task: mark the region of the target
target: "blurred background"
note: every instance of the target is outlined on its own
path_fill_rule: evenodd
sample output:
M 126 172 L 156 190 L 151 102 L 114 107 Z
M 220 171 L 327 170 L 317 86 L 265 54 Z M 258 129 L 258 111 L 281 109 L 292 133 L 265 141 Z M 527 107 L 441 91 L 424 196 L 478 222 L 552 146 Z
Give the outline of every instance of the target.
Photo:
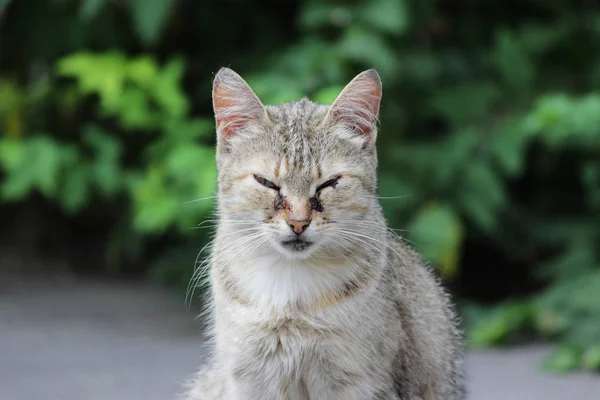
M 196 229 L 201 222 L 212 218 L 215 191 L 214 132 L 211 104 L 211 80 L 220 66 L 229 66 L 242 75 L 267 105 L 306 97 L 329 104 L 354 74 L 375 66 L 385 83 L 379 136 L 380 194 L 389 225 L 415 244 L 446 281 L 458 301 L 470 348 L 551 342 L 553 350 L 538 364 L 551 371 L 600 370 L 600 3 L 595 0 L 374 0 L 337 2 L 312 0 L 275 1 L 109 0 L 0 0 L 0 266 L 1 288 L 15 295 L 17 286 L 32 300 L 31 283 L 66 276 L 120 285 L 151 281 L 174 291 L 182 309 L 185 292 L 200 250 L 211 239 L 211 229 Z M 90 294 L 75 284 L 66 286 L 73 293 Z M 27 284 L 14 286 L 15 275 Z M 143 301 L 133 310 L 139 314 Z

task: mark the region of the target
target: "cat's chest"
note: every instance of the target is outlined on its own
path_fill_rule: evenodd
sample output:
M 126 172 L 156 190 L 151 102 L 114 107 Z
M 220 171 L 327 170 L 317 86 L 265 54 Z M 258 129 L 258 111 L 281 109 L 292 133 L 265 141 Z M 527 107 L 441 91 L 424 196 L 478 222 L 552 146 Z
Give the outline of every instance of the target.
M 283 262 L 276 258 L 264 257 L 250 262 L 241 262 L 231 269 L 241 290 L 250 302 L 280 309 L 290 304 L 310 304 L 328 296 L 343 287 L 344 283 L 353 279 L 357 268 L 351 264 L 334 267 L 327 266 L 304 264 L 300 262 L 287 261 Z M 282 316 L 283 324 L 289 318 Z
M 239 351 L 251 354 L 259 354 L 267 358 L 273 357 L 280 358 L 295 358 L 301 354 L 305 354 L 317 348 L 341 341 L 347 328 L 336 323 L 337 318 L 331 318 L 330 312 L 320 313 L 309 313 L 288 307 L 261 309 L 250 307 L 244 309 L 240 307 L 228 315 L 228 321 L 226 325 L 230 327 L 228 335 Z
M 250 324 L 245 327 L 247 332 L 246 341 L 247 346 L 258 350 L 268 357 L 273 356 L 284 359 L 293 359 L 297 358 L 304 353 L 308 353 L 325 342 L 334 339 L 335 334 L 331 330 L 319 326 L 304 319 L 300 318 L 280 317 L 254 324 Z
M 218 290 L 216 318 L 220 336 L 224 342 L 233 343 L 238 350 L 250 354 L 260 354 L 265 357 L 296 358 L 300 355 L 310 353 L 313 349 L 347 342 L 352 332 L 357 332 L 361 320 L 355 310 L 363 308 L 366 297 L 364 293 L 346 297 L 340 294 L 345 282 L 353 278 L 354 266 L 348 265 L 343 268 L 331 268 L 289 263 L 283 264 L 264 258 L 245 265 L 239 264 L 233 265 L 231 271 L 235 273 L 235 280 L 243 301 L 236 301 L 224 290 Z

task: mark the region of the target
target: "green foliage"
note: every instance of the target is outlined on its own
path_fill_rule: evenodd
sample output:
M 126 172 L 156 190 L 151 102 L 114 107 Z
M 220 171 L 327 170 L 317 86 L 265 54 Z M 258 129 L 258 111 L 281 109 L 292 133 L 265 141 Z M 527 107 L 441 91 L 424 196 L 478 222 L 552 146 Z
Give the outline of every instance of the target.
M 129 3 L 136 31 L 142 42 L 147 45 L 155 43 L 160 37 L 164 26 L 167 21 L 173 1 L 157 0 L 130 0 Z
M 440 268 L 444 276 L 449 277 L 456 275 L 458 267 L 458 255 L 459 245 L 462 240 L 464 228 L 460 219 L 451 207 L 440 205 L 428 205 L 418 213 L 409 228 L 412 240 L 416 242 L 422 250 L 424 256 Z
M 58 62 L 58 75 L 75 78 L 79 93 L 83 96 L 94 94 L 99 98 L 99 116 L 105 119 L 114 117 L 125 133 L 142 131 L 159 134 L 147 145 L 148 162 L 140 171 L 127 171 L 129 188 L 134 210 L 133 222 L 135 227 L 146 232 L 158 232 L 176 225 L 182 232 L 188 229 L 210 208 L 210 203 L 203 203 L 193 209 L 194 213 L 182 212 L 182 205 L 185 201 L 210 196 L 214 193 L 216 170 L 214 163 L 214 150 L 197 142 L 212 133 L 212 121 L 205 119 L 192 119 L 187 117 L 188 101 L 179 84 L 183 71 L 183 62 L 176 58 L 161 68 L 151 56 L 141 56 L 131 59 L 120 53 L 112 52 L 103 54 L 78 53 L 62 59 Z M 102 174 L 95 179 L 105 192 L 113 189 L 120 169 L 115 163 L 119 143 L 117 139 L 103 140 L 97 131 L 92 131 L 86 138 L 99 149 L 103 147 L 104 161 L 96 169 Z
M 105 53 L 76 53 L 58 60 L 54 78 L 67 77 L 74 83 L 61 90 L 80 104 L 94 95 L 98 101 L 92 118 L 86 120 L 77 133 L 77 140 L 66 143 L 53 139 L 50 134 L 13 134 L 0 140 L 0 166 L 5 175 L 0 187 L 2 200 L 10 202 L 21 201 L 36 192 L 55 202 L 68 215 L 79 215 L 100 200 L 111 201 L 123 196 L 129 200 L 128 209 L 123 211 L 123 218 L 131 220 L 114 231 L 109 245 L 113 265 L 117 264 L 128 245 L 111 241 L 128 241 L 122 230 L 154 234 L 174 228 L 185 236 L 212 208 L 212 202 L 202 202 L 186 207 L 185 202 L 212 196 L 215 190 L 216 174 L 213 147 L 205 140 L 212 137 L 213 123 L 210 118 L 192 118 L 188 116 L 188 100 L 180 86 L 184 65 L 180 59 L 173 59 L 161 67 L 152 56 L 128 57 L 122 53 L 113 51 Z M 130 166 L 124 163 L 125 144 L 127 137 L 142 132 L 147 138 L 136 165 Z M 14 97 L 18 91 L 5 89 L 5 97 Z M 18 124 L 11 123 L 7 132 L 15 131 Z
M 468 345 L 473 348 L 486 347 L 492 345 L 501 345 L 515 339 L 514 336 L 519 333 L 526 332 L 532 328 L 535 311 L 531 304 L 525 301 L 510 301 L 499 307 L 491 309 L 483 308 L 468 309 L 465 311 L 470 318 L 479 322 L 469 329 L 468 341 Z
M 127 253 L 139 259 L 151 253 L 156 266 L 150 274 L 176 284 L 186 281 L 192 267 L 180 264 L 199 249 L 205 237 L 189 239 L 190 229 L 210 213 L 215 182 L 214 133 L 210 99 L 211 76 L 220 66 L 228 65 L 242 73 L 265 103 L 278 103 L 306 96 L 330 104 L 346 82 L 362 69 L 377 67 L 385 83 L 379 136 L 380 194 L 391 227 L 408 228 L 406 235 L 445 278 L 467 281 L 483 277 L 472 272 L 500 267 L 465 256 L 476 248 L 502 263 L 520 264 L 537 284 L 507 299 L 514 282 L 476 282 L 478 286 L 506 285 L 496 305 L 465 307 L 472 346 L 501 345 L 532 337 L 560 342 L 557 353 L 545 365 L 552 370 L 600 369 L 600 314 L 598 296 L 600 289 L 600 63 L 598 52 L 600 7 L 564 2 L 440 2 L 411 0 L 319 1 L 257 7 L 251 2 L 201 2 L 74 0 L 36 0 L 29 2 L 0 1 L 0 12 L 14 23 L 0 25 L 6 57 L 0 60 L 0 171 L 0 199 L 4 202 L 23 202 L 36 194 L 58 206 L 72 220 L 92 212 L 100 204 L 111 204 L 113 223 L 107 244 L 107 268 L 114 268 Z M 169 237 L 176 243 L 172 251 L 154 254 L 150 240 Z M 471 303 L 482 300 L 465 291 L 462 295 Z M 494 247 L 491 254 L 482 243 Z

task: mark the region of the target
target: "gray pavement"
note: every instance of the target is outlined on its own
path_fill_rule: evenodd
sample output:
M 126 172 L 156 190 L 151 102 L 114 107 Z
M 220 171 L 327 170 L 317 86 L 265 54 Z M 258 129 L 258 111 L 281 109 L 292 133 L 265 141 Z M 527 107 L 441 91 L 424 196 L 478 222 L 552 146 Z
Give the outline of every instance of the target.
M 58 281 L 0 281 L 0 400 L 170 400 L 202 361 L 201 325 L 183 304 L 182 299 L 166 289 L 148 284 L 75 280 Z M 544 347 L 529 347 L 508 350 L 471 353 L 468 359 L 470 400 L 600 400 L 600 376 L 577 374 L 560 376 L 538 373 L 537 363 L 549 350 Z

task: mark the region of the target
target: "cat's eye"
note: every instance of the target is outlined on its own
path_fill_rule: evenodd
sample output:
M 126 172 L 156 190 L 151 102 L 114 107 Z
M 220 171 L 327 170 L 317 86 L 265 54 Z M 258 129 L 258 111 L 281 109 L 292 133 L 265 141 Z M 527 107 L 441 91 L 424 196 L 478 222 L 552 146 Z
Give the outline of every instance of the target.
M 254 175 L 255 180 L 260 184 L 265 187 L 271 189 L 279 191 L 281 189 L 273 183 L 266 179 L 260 176 L 256 175 Z
M 335 188 L 337 185 L 341 177 L 342 176 L 338 176 L 338 177 L 331 179 L 330 179 L 319 186 L 317 187 L 316 192 L 318 193 L 324 189 L 328 187 L 330 187 Z

